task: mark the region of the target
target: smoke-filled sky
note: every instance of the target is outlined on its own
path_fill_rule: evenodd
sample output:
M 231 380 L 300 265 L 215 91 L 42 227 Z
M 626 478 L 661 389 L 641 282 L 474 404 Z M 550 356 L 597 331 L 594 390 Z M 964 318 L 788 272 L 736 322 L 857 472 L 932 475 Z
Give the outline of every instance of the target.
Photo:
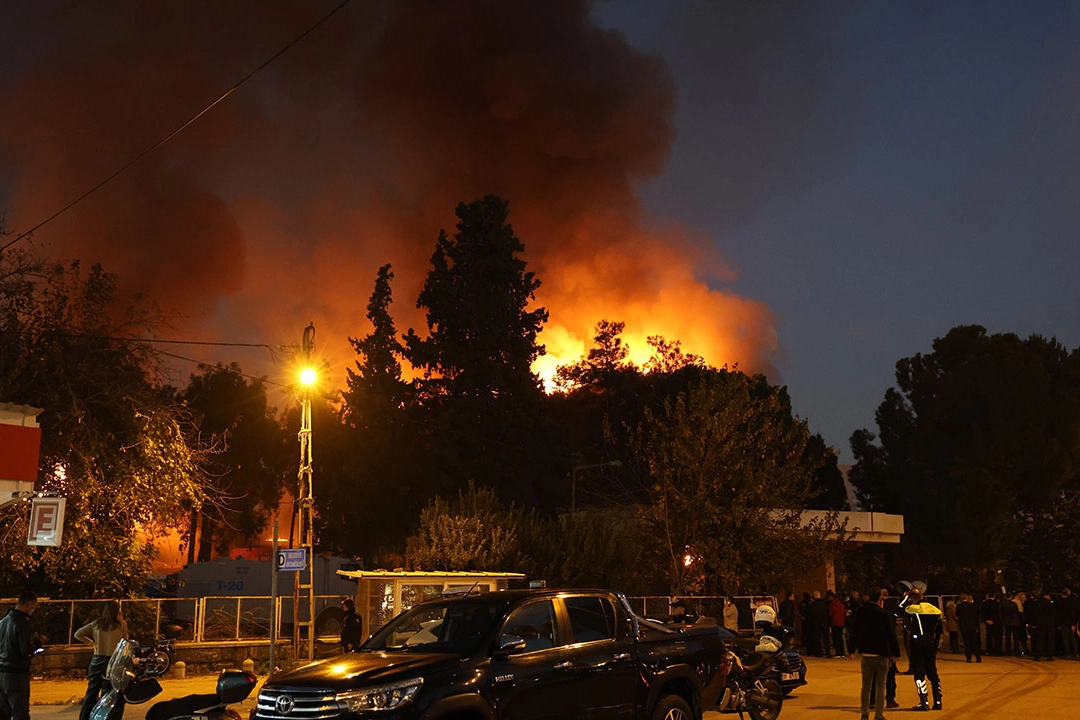
M 797 412 L 848 460 L 850 432 L 871 425 L 897 359 L 922 351 L 957 323 L 980 323 L 992 330 L 1056 336 L 1070 348 L 1080 344 L 1079 244 L 1080 6 L 1074 3 L 747 3 L 698 1 L 353 1 L 199 120 L 37 234 L 34 242 L 54 256 L 104 262 L 128 291 L 147 290 L 162 307 L 179 313 L 171 338 L 295 344 L 309 321 L 316 323 L 318 347 L 340 375 L 354 358 L 345 338 L 367 334 L 366 307 L 378 266 L 392 263 L 397 327 L 423 327 L 414 303 L 440 228 L 454 232 L 454 205 L 492 192 L 505 198 L 551 318 L 541 338 L 550 352 L 541 373 L 584 352 L 599 319 L 624 320 L 634 356 L 643 360 L 646 335 L 661 334 L 716 365 L 737 365 L 788 386 Z M 0 18 L 0 207 L 8 233 L 32 227 L 176 128 L 322 17 L 337 0 L 59 2 L 5 3 Z M 263 353 L 238 356 L 245 370 L 274 377 L 285 371 Z M 233 359 L 191 347 L 182 353 L 204 360 Z

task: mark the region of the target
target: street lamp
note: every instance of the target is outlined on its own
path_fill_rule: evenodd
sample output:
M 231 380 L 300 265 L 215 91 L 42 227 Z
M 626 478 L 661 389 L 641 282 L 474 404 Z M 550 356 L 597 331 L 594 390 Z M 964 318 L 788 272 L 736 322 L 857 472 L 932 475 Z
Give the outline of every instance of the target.
M 304 331 L 301 349 L 303 366 L 299 374 L 301 389 L 299 396 L 301 407 L 301 427 L 298 435 L 300 450 L 296 512 L 296 539 L 298 546 L 305 550 L 305 569 L 294 576 L 294 657 L 300 660 L 300 628 L 303 624 L 307 629 L 307 659 L 314 659 L 314 641 L 315 621 L 313 548 L 314 544 L 313 523 L 314 508 L 312 466 L 311 392 L 317 380 L 317 374 L 311 364 L 314 349 L 315 329 L 312 322 Z M 302 591 L 306 591 L 307 622 L 300 621 L 299 609 Z M 301 579 L 301 575 L 305 576 L 306 582 Z
M 621 467 L 622 463 L 620 460 L 614 460 L 612 461 L 578 466 L 574 466 L 571 471 L 572 484 L 571 505 L 570 512 L 572 516 L 576 512 L 576 480 L 578 472 L 591 469 L 606 467 Z

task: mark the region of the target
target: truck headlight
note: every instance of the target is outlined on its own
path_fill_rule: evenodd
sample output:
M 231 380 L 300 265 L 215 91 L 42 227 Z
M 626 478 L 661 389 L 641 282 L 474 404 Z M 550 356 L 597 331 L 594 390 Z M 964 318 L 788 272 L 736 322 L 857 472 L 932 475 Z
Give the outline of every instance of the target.
M 418 693 L 423 683 L 423 678 L 415 678 L 394 683 L 338 693 L 337 698 L 339 705 L 346 711 L 356 713 L 385 711 L 399 708 L 411 701 L 414 696 Z

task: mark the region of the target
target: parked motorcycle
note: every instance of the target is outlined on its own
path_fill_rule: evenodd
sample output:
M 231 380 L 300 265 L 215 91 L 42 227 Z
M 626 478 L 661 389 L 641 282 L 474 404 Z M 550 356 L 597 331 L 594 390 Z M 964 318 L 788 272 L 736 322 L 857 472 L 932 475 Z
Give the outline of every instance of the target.
M 257 684 L 257 677 L 253 673 L 227 669 L 219 675 L 215 693 L 190 695 L 157 703 L 150 707 L 146 714 L 147 720 L 242 720 L 240 714 L 227 706 L 245 700 Z M 146 702 L 161 693 L 162 689 L 156 675 L 149 674 L 136 653 L 137 644 L 122 639 L 111 656 L 107 670 L 112 689 L 98 701 L 91 713 L 91 720 L 118 720 L 122 714 L 121 696 L 126 703 L 139 704 Z
M 746 713 L 754 720 L 776 720 L 781 712 L 784 696 L 780 683 L 775 674 L 777 665 L 784 653 L 783 645 L 779 640 L 769 635 L 758 638 L 735 638 L 727 640 L 727 652 L 731 667 L 723 695 L 715 709 L 723 713 Z
M 805 662 L 795 647 L 795 629 L 787 626 L 773 625 L 761 629 L 761 635 L 768 635 L 778 640 L 783 648 L 783 653 L 777 660 L 767 677 L 775 677 L 778 681 L 785 697 L 797 688 L 807 684 L 806 676 L 807 668 Z
M 159 636 L 152 645 L 135 645 L 135 656 L 147 676 L 160 677 L 170 668 L 173 661 L 173 639 Z

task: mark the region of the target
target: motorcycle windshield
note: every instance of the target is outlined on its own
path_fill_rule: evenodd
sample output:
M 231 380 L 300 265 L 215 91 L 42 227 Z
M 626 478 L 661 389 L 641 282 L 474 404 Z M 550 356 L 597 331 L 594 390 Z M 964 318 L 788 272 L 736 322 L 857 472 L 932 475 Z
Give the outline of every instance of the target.
M 101 697 L 94 707 L 90 715 L 90 720 L 107 720 L 117 701 L 117 692 L 114 690 L 107 693 Z
M 120 639 L 109 661 L 107 668 L 107 675 L 112 686 L 116 690 L 122 692 L 134 676 L 134 646 L 128 639 Z

